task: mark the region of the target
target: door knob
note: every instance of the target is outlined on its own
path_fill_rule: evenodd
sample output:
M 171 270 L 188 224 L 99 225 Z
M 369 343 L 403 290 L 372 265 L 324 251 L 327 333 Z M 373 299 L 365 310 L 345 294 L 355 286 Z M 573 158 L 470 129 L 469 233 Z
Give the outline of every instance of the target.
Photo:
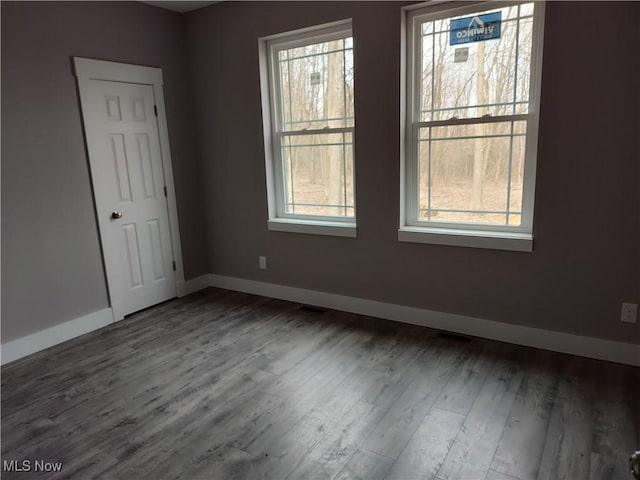
M 111 214 L 111 219 L 113 220 L 122 218 L 122 213 L 117 211 L 113 211 Z

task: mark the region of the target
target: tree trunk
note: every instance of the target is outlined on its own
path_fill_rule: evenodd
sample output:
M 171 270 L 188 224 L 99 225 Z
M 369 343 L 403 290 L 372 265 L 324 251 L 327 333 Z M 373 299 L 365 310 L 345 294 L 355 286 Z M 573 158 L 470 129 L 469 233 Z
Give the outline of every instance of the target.
M 339 53 L 328 54 L 327 89 L 325 97 L 325 116 L 328 118 L 335 118 L 344 116 L 343 108 L 344 104 L 343 91 L 343 67 L 342 58 Z M 343 171 L 343 149 L 335 146 L 326 147 L 326 158 L 328 169 L 327 203 L 333 205 L 339 205 L 344 202 L 343 197 L 344 184 Z M 331 42 L 329 49 L 332 50 L 341 48 L 342 41 Z M 339 208 L 331 209 L 331 214 L 338 215 L 344 214 L 344 210 Z M 328 138 L 323 138 L 323 142 L 329 140 Z
M 472 206 L 473 210 L 483 210 L 483 195 L 484 179 L 487 159 L 485 153 L 487 145 L 487 138 L 476 138 L 474 142 L 474 159 L 473 170 L 472 193 Z M 483 105 L 488 103 L 488 84 L 485 72 L 485 47 L 484 42 L 478 42 L 478 49 L 477 89 L 477 105 Z M 486 136 L 486 124 L 476 124 L 474 127 L 474 135 L 480 137 Z M 480 117 L 488 112 L 487 107 L 482 107 L 477 110 Z

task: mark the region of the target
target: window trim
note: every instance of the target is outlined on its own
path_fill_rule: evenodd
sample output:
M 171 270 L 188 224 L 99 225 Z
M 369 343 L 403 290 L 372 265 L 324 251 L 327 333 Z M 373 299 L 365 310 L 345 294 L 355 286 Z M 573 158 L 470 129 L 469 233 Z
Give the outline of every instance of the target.
M 318 43 L 353 36 L 351 19 L 337 21 L 259 38 L 259 54 L 260 74 L 267 194 L 268 215 L 267 230 L 324 235 L 329 235 L 355 238 L 357 232 L 355 206 L 356 187 L 355 182 L 355 127 L 338 127 L 327 129 L 305 130 L 303 134 L 310 135 L 314 133 L 323 134 L 348 132 L 352 136 L 353 167 L 354 217 L 304 214 L 292 214 L 285 211 L 285 192 L 283 175 L 279 173 L 282 168 L 282 160 L 280 151 L 281 141 L 277 138 L 302 134 L 294 132 L 278 132 L 281 105 L 279 87 L 279 78 L 276 64 L 273 60 L 278 51 L 309 44 L 311 40 Z
M 545 2 L 536 1 L 533 20 L 530 89 L 528 118 L 523 179 L 522 222 L 519 226 L 442 222 L 430 222 L 413 220 L 417 217 L 417 176 L 409 173 L 415 171 L 417 163 L 416 142 L 419 128 L 416 121 L 415 85 L 419 85 L 419 71 L 414 47 L 419 40 L 420 29 L 416 26 L 426 19 L 439 19 L 475 12 L 480 8 L 495 9 L 529 2 L 525 0 L 517 2 L 490 2 L 484 1 L 458 6 L 451 2 L 433 2 L 405 7 L 402 17 L 401 90 L 400 126 L 401 130 L 400 201 L 400 225 L 398 231 L 398 241 L 531 252 L 533 248 L 533 211 L 534 207 L 542 67 L 544 36 Z M 443 121 L 448 124 L 471 123 L 466 118 L 456 121 Z

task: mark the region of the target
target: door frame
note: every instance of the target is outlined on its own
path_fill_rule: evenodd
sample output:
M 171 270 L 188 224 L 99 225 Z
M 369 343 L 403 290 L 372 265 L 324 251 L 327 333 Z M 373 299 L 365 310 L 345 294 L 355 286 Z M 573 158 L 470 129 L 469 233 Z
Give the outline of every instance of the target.
M 167 192 L 166 198 L 173 259 L 175 263 L 175 279 L 177 296 L 181 296 L 182 288 L 185 282 L 174 181 L 163 91 L 163 76 L 161 68 L 152 67 L 92 59 L 81 57 L 73 57 L 74 73 L 77 79 L 87 155 L 90 156 L 89 145 L 87 136 L 88 126 L 88 120 L 84 114 L 83 100 L 87 95 L 87 88 L 90 81 L 95 80 L 148 85 L 152 87 L 157 111 L 157 121 L 164 180 Z M 113 306 L 113 292 L 118 291 L 107 273 L 107 265 L 102 238 L 103 227 L 96 209 L 96 217 L 100 233 L 101 245 L 100 245 L 108 288 L 109 304 Z M 115 323 L 124 317 L 116 317 L 115 309 L 111 308 Z M 94 184 L 89 157 L 88 162 L 93 190 Z M 94 209 L 98 208 L 94 197 Z

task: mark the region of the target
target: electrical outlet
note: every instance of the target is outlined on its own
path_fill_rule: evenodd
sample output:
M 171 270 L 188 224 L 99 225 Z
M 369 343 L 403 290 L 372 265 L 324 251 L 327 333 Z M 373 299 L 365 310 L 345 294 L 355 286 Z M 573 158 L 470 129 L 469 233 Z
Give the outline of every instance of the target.
M 623 303 L 622 306 L 621 318 L 621 322 L 628 323 L 636 323 L 637 319 L 637 315 L 638 305 L 630 303 Z
M 259 268 L 262 269 L 267 269 L 267 260 L 265 256 L 259 256 Z

